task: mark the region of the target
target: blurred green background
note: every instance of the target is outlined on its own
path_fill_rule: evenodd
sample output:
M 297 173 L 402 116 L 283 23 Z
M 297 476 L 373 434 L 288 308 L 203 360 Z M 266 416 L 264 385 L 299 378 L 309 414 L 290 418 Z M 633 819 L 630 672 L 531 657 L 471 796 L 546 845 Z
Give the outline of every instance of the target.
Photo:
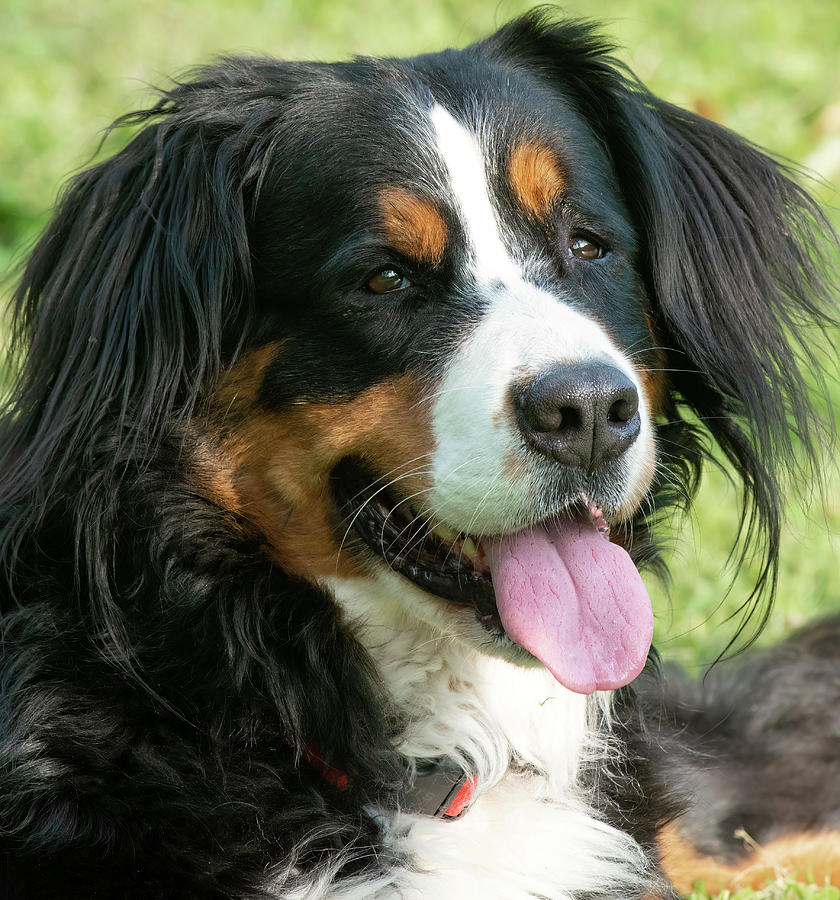
M 468 43 L 533 4 L 471 0 L 370 0 L 356 4 L 319 0 L 0 0 L 0 269 L 5 272 L 44 223 L 60 183 L 89 160 L 106 125 L 118 115 L 149 100 L 148 87 L 225 52 L 263 53 L 292 58 L 341 59 L 353 54 L 403 55 Z M 620 54 L 657 93 L 721 122 L 778 153 L 805 164 L 827 182 L 840 182 L 840 3 L 835 0 L 800 0 L 795 5 L 766 0 L 594 0 L 565 8 L 566 13 L 605 20 L 605 32 L 621 46 Z M 720 473 L 708 472 L 692 521 L 677 530 L 670 597 L 654 586 L 658 623 L 657 641 L 663 655 L 694 667 L 713 659 L 731 635 L 735 624 L 725 621 L 749 593 L 750 571 L 742 573 L 726 597 L 731 575 L 726 562 L 736 526 L 737 495 Z M 829 458 L 825 507 L 816 496 L 791 510 L 785 532 L 778 602 L 762 641 L 774 640 L 809 618 L 840 607 L 840 477 Z M 813 186 L 825 204 L 838 204 L 838 196 L 827 183 Z M 840 401 L 840 388 L 832 382 L 831 393 Z

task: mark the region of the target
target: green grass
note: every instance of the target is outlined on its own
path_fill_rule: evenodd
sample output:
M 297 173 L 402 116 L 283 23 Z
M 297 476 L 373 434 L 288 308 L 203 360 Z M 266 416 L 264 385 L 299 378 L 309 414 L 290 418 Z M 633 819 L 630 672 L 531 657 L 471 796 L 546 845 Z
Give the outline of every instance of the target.
M 715 895 L 707 893 L 703 887 L 699 885 L 687 896 L 686 900 L 751 900 L 840 900 L 840 890 L 831 886 L 822 886 L 794 881 L 786 878 L 776 880 L 761 890 L 746 888 L 732 892 L 728 891 Z
M 355 53 L 386 55 L 411 53 L 470 42 L 532 4 L 478 0 L 370 0 L 355 5 L 330 0 L 3 0 L 0 18 L 0 272 L 5 271 L 43 224 L 61 181 L 89 160 L 106 125 L 116 116 L 148 101 L 147 87 L 200 62 L 231 52 L 265 53 L 292 58 L 343 58 Z M 816 168 L 825 180 L 840 182 L 840 68 L 837 64 L 840 3 L 816 0 L 781 5 L 773 0 L 638 0 L 594 0 L 566 11 L 609 21 L 607 31 L 623 48 L 620 55 L 660 94 L 713 117 L 776 152 Z M 691 523 L 682 528 L 672 560 L 673 580 L 670 597 L 654 585 L 658 644 L 664 656 L 696 668 L 715 658 L 735 627 L 727 619 L 749 595 L 751 570 L 741 572 L 726 595 L 732 574 L 726 564 L 736 525 L 737 494 L 720 473 L 708 472 Z M 825 509 L 816 497 L 792 508 L 784 532 L 778 601 L 762 640 L 773 641 L 814 616 L 840 608 L 840 473 L 828 468 Z M 776 887 L 769 893 L 731 896 L 839 900 L 837 893 L 803 886 Z M 825 204 L 838 204 L 838 196 L 826 183 L 813 186 Z M 831 383 L 832 401 L 838 409 L 840 386 Z

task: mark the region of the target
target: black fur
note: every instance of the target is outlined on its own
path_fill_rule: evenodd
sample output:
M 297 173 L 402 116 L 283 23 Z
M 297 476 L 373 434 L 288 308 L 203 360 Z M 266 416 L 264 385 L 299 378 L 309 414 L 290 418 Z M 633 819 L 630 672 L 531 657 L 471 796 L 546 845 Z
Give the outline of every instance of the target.
M 840 829 L 840 747 L 837 711 L 840 704 L 840 622 L 837 616 L 808 626 L 777 647 L 752 654 L 747 661 L 719 663 L 702 681 L 690 682 L 676 669 L 665 669 L 665 687 L 657 680 L 643 678 L 637 684 L 642 706 L 647 712 L 646 751 L 673 796 L 680 797 L 687 811 L 677 822 L 680 831 L 700 852 L 729 863 L 740 861 L 752 851 L 751 841 L 763 846 L 784 836 Z
M 463 88 L 492 106 L 505 79 L 561 99 L 588 123 L 615 171 L 598 175 L 618 185 L 639 245 L 632 260 L 672 374 L 660 437 L 676 481 L 659 487 L 658 510 L 693 491 L 710 434 L 744 482 L 743 545 L 758 547 L 764 561 L 759 586 L 772 592 L 778 548 L 781 474 L 797 465 L 788 428 L 794 425 L 807 460 L 819 440 L 799 362 L 811 362 L 809 324 L 823 325 L 827 287 L 820 248 L 831 229 L 788 171 L 730 132 L 654 98 L 609 55 L 610 50 L 585 23 L 554 24 L 535 13 L 466 50 L 406 61 L 360 61 L 333 67 L 258 59 L 227 59 L 162 93 L 160 102 L 117 123 L 141 129 L 124 150 L 73 180 L 27 266 L 14 302 L 14 339 L 21 370 L 0 430 L 0 603 L 4 649 L 0 674 L 0 863 L 6 897 L 255 898 L 267 871 L 285 872 L 289 890 L 341 855 L 341 872 L 379 871 L 392 864 L 363 803 L 398 790 L 402 769 L 392 750 L 401 725 L 377 681 L 375 666 L 343 626 L 329 596 L 271 566 L 259 538 L 204 498 L 190 474 L 193 429 L 222 373 L 244 349 L 287 337 L 293 350 L 263 385 L 272 407 L 305 398 L 347 397 L 392 373 L 421 367 L 429 335 L 442 355 L 475 310 L 425 311 L 408 333 L 399 315 L 371 317 L 348 292 L 343 252 L 332 237 L 353 229 L 366 214 L 353 197 L 319 191 L 336 173 L 317 170 L 325 151 L 334 155 L 336 172 L 370 164 L 405 174 L 378 102 L 401 86 L 458 97 Z M 355 773 L 350 791 L 336 791 L 300 759 L 313 741 L 336 766 Z M 661 811 L 632 812 L 630 791 L 621 789 L 619 817 L 646 842 Z M 656 552 L 642 513 L 634 527 L 636 562 L 653 562 Z M 369 113 L 367 129 L 355 133 L 347 102 Z M 357 324 L 339 326 L 340 312 L 355 304 Z

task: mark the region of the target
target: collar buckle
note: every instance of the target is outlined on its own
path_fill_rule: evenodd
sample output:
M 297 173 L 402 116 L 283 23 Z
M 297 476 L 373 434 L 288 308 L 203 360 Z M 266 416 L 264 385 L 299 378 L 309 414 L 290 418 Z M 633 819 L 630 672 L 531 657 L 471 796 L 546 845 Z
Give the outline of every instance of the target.
M 426 815 L 449 820 L 460 818 L 473 796 L 477 779 L 467 775 L 459 765 L 449 758 L 418 761 L 415 782 L 402 798 L 402 808 L 407 812 Z

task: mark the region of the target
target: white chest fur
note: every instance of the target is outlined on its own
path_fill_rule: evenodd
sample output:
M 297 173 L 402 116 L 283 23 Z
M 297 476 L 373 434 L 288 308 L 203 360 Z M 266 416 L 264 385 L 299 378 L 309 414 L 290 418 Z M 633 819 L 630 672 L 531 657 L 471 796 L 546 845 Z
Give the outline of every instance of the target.
M 335 581 L 329 585 L 363 643 L 368 647 L 395 702 L 408 716 L 400 750 L 409 758 L 451 756 L 477 775 L 475 798 L 464 816 L 456 822 L 377 809 L 390 848 L 405 860 L 380 880 L 331 889 L 325 884 L 304 896 L 438 898 L 571 898 L 585 890 L 625 898 L 636 896 L 648 879 L 646 856 L 632 838 L 601 821 L 578 790 L 578 776 L 583 762 L 605 760 L 610 751 L 609 738 L 592 730 L 590 723 L 609 714 L 609 694 L 584 697 L 564 689 L 541 667 L 526 669 L 481 653 L 410 615 L 404 601 L 383 596 L 389 581 Z

